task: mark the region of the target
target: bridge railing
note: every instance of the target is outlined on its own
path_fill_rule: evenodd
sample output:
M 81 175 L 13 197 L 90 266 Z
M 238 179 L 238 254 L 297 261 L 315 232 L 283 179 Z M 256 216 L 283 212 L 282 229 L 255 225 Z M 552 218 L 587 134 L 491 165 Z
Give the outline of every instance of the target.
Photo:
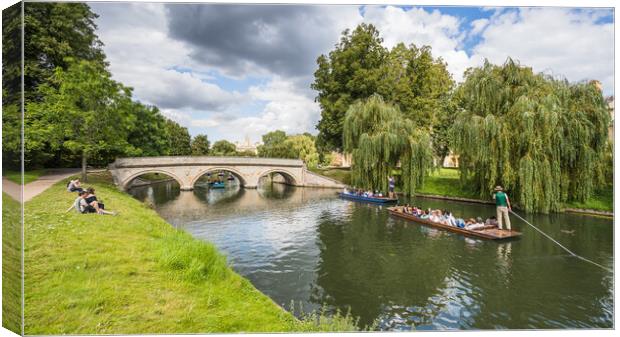
M 118 158 L 109 166 L 112 168 L 134 167 L 147 166 L 174 166 L 197 165 L 246 165 L 269 166 L 303 167 L 305 163 L 299 159 L 268 158 L 256 157 L 198 156 L 159 156 L 157 157 L 128 157 Z

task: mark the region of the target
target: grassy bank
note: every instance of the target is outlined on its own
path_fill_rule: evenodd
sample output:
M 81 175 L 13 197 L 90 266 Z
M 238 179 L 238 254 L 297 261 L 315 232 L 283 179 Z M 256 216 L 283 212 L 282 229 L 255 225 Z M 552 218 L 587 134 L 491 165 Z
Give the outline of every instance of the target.
M 195 239 L 185 232 L 175 230 L 152 210 L 108 183 L 108 178 L 91 178 L 91 183 L 108 208 L 120 212 L 117 216 L 84 215 L 65 211 L 76 196 L 64 190 L 65 182 L 60 182 L 26 204 L 25 334 L 118 334 L 238 332 L 321 331 L 354 329 L 350 318 L 328 319 L 324 317 L 319 322 L 298 320 L 275 304 L 227 266 L 225 258 L 212 245 Z
M 351 185 L 351 171 L 347 168 L 330 168 L 326 169 L 318 168 L 312 168 L 311 171 L 318 174 L 337 180 L 347 185 Z
M 21 208 L 19 203 L 4 193 L 2 195 L 2 325 L 6 328 L 16 333 L 21 334 L 21 247 Z
M 446 168 L 442 168 L 432 172 L 425 182 L 424 186 L 417 191 L 418 194 L 425 195 L 434 195 L 474 199 L 480 199 L 479 194 L 460 185 L 459 174 L 458 169 Z M 565 208 L 587 209 L 592 210 L 613 212 L 613 186 L 609 186 L 595 192 L 585 203 L 573 202 L 565 204 Z M 350 184 L 350 171 L 345 169 L 317 169 L 316 172 L 340 181 L 346 184 Z
M 24 183 L 26 184 L 38 179 L 41 175 L 45 174 L 46 170 L 44 169 L 40 169 L 38 170 L 24 171 Z M 16 183 L 21 184 L 21 172 L 19 171 L 3 170 L 3 176 L 7 178 L 7 179 Z

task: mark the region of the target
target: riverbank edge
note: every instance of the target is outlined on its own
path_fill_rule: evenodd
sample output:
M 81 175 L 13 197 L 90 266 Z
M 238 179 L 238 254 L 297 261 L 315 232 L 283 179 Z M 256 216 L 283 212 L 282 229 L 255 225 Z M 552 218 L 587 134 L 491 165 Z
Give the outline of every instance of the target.
M 427 194 L 416 193 L 415 197 L 453 201 L 482 204 L 487 204 L 494 205 L 495 203 L 487 200 L 467 198 L 446 196 Z M 614 212 L 609 212 L 596 210 L 584 209 L 568 208 L 564 208 L 559 212 L 574 213 L 588 215 L 608 217 L 614 218 Z M 403 195 L 403 192 L 397 192 L 396 195 Z
M 131 196 L 119 190 L 109 182 L 109 176 L 107 181 L 91 181 L 84 186 L 93 186 L 105 200 L 107 208 L 121 211 L 117 217 L 66 213 L 67 217 L 75 219 L 90 219 L 93 223 L 85 229 L 103 227 L 107 223 L 124 219 L 121 223 L 128 225 L 138 215 L 151 228 L 138 228 L 138 234 L 146 238 L 153 239 L 153 231 L 158 232 L 157 236 L 164 241 L 174 241 L 174 247 L 169 247 L 174 254 L 192 258 L 191 254 L 197 249 L 212 251 L 215 255 L 215 262 L 223 265 L 210 265 L 203 275 L 192 270 L 194 259 L 183 268 L 179 268 L 178 261 L 165 261 L 159 264 L 161 275 L 165 274 L 167 279 L 178 280 L 179 284 L 187 283 L 188 292 L 196 292 L 196 288 L 214 288 L 209 293 L 209 302 L 215 290 L 224 287 L 238 287 L 238 298 L 248 300 L 242 296 L 251 297 L 250 303 L 238 301 L 239 312 L 235 313 L 230 311 L 230 305 L 220 313 L 209 312 L 208 317 L 218 316 L 216 325 L 231 327 L 227 329 L 220 329 L 207 326 L 203 323 L 196 326 L 173 329 L 160 328 L 157 324 L 147 329 L 141 329 L 128 322 L 126 326 L 107 329 L 99 329 L 106 324 L 89 325 L 87 321 L 93 317 L 100 316 L 101 312 L 94 312 L 84 321 L 85 317 L 76 315 L 72 323 L 80 328 L 76 330 L 67 330 L 64 324 L 48 328 L 45 314 L 55 316 L 62 308 L 55 308 L 61 304 L 40 298 L 43 302 L 36 303 L 37 289 L 46 287 L 45 283 L 56 275 L 33 275 L 33 262 L 37 261 L 39 266 L 46 263 L 32 257 L 41 253 L 51 261 L 61 261 L 68 256 L 50 257 L 55 251 L 38 252 L 31 247 L 49 243 L 34 239 L 26 241 L 27 248 L 26 263 L 26 285 L 34 284 L 27 279 L 44 280 L 35 286 L 26 287 L 27 298 L 26 309 L 26 334 L 70 334 L 167 333 L 219 333 L 242 332 L 308 332 L 331 331 L 356 331 L 355 321 L 351 316 L 337 314 L 330 317 L 319 314 L 310 314 L 304 319 L 298 319 L 252 285 L 250 281 L 234 271 L 220 252 L 213 244 L 197 239 L 184 231 L 178 230 L 162 218 L 153 210 L 142 204 Z M 64 187 L 69 178 L 57 183 L 48 190 L 26 203 L 26 219 L 29 215 L 37 220 L 43 215 L 55 217 L 63 213 L 66 208 L 58 208 L 56 204 L 70 205 L 75 195 L 64 192 Z M 38 220 L 26 225 L 26 235 L 40 230 Z M 212 280 L 212 270 L 219 270 L 216 274 L 225 277 L 225 281 L 219 280 L 223 285 Z M 177 322 L 171 314 L 167 322 L 165 317 L 158 317 L 161 321 L 170 324 Z M 204 318 L 198 312 L 190 321 L 200 323 Z M 249 329 L 241 324 L 250 314 L 252 318 Z M 92 233 L 81 233 L 80 237 L 98 236 L 95 229 Z M 222 316 L 234 318 L 232 323 L 222 322 Z M 247 309 L 252 306 L 260 311 L 257 316 Z M 157 256 L 158 252 L 151 252 L 147 260 Z M 114 242 L 99 242 L 99 244 L 114 246 Z M 230 297 L 214 301 L 232 301 Z M 47 319 L 57 323 L 57 318 L 47 317 Z M 62 226 L 59 224 L 51 225 L 45 221 L 45 226 Z M 67 293 L 55 296 L 73 297 Z M 55 209 L 57 212 L 47 212 L 46 209 Z M 180 292 L 173 297 L 184 297 Z M 132 209 L 139 210 L 138 214 L 133 214 Z M 137 297 L 131 299 L 139 302 L 141 298 Z M 122 226 L 113 231 L 123 231 Z M 201 298 L 189 298 L 200 302 Z M 66 313 L 63 313 L 63 317 L 72 317 Z M 141 306 L 146 311 L 152 308 Z M 165 246 L 166 242 L 160 243 L 160 247 Z M 56 197 L 61 200 L 53 200 L 52 195 Z M 114 301 L 110 298 L 103 301 Z M 172 257 L 164 256 L 164 260 Z M 47 288 L 46 295 L 50 293 Z M 166 280 L 160 280 L 164 284 Z M 75 306 L 73 301 L 71 308 Z

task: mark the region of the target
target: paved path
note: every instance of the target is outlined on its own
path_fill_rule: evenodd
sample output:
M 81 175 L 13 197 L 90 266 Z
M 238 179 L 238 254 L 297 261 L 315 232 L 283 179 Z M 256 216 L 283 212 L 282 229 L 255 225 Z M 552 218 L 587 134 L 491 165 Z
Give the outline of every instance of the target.
M 57 182 L 68 177 L 76 174 L 80 172 L 80 169 L 75 169 L 72 168 L 68 169 L 49 169 L 46 174 L 41 176 L 36 180 L 25 185 L 24 188 L 24 202 L 28 201 L 48 188 Z M 21 191 L 21 185 L 13 182 L 3 177 L 2 182 L 2 191 L 16 200 L 19 200 Z

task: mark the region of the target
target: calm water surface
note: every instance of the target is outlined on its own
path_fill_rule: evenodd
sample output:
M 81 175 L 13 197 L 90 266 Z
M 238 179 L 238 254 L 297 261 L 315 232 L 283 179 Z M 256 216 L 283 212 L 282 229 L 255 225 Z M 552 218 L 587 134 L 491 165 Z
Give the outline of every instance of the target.
M 293 302 L 307 312 L 325 305 L 332 311 L 339 309 L 359 317 L 361 327 L 377 321 L 380 330 L 441 329 L 498 329 L 613 328 L 613 274 L 573 258 L 529 227 L 512 216 L 513 227 L 525 233 L 521 239 L 507 242 L 484 241 L 422 226 L 389 216 L 385 207 L 342 200 L 336 197 L 334 190 L 297 188 L 276 184 L 267 184 L 254 191 L 232 186 L 219 190 L 198 187 L 192 192 L 181 192 L 177 183 L 162 183 L 152 186 L 132 188 L 131 192 L 136 198 L 153 203 L 158 213 L 174 226 L 200 239 L 214 243 L 226 255 L 233 268 L 275 301 L 288 309 Z M 529 220 L 572 250 L 613 269 L 613 221 L 605 218 L 563 214 L 526 216 Z M 448 209 L 461 217 L 494 215 L 493 206 L 437 201 L 420 198 L 409 202 L 425 207 Z

